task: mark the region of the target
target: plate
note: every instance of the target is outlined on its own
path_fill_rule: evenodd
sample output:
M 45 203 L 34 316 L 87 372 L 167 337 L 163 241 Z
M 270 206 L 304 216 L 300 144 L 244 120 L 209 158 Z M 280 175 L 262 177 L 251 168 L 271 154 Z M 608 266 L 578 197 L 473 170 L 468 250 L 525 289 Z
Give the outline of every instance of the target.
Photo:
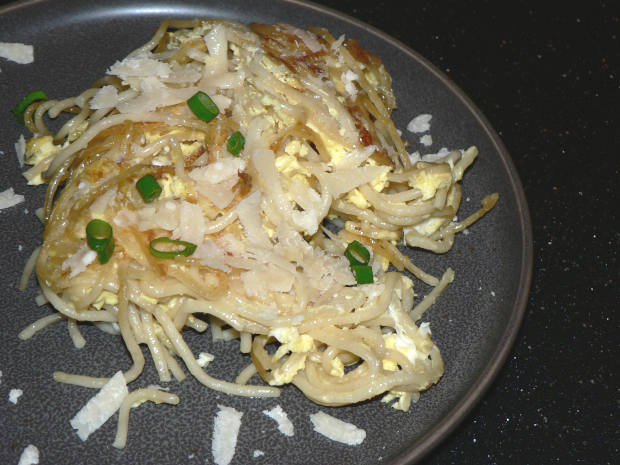
M 482 395 L 505 360 L 523 317 L 531 277 L 532 243 L 528 209 L 516 171 L 500 139 L 474 104 L 449 80 L 418 54 L 381 32 L 351 18 L 316 5 L 283 0 L 208 2 L 143 2 L 124 0 L 97 2 L 45 0 L 11 5 L 0 11 L 0 40 L 34 44 L 35 62 L 25 66 L 1 60 L 0 92 L 5 110 L 0 112 L 2 163 L 0 170 L 0 191 L 12 186 L 27 202 L 0 212 L 2 263 L 0 305 L 4 313 L 0 333 L 3 346 L 0 355 L 0 397 L 7 398 L 11 388 L 24 391 L 17 403 L 0 402 L 1 463 L 17 463 L 22 450 L 30 443 L 40 448 L 41 463 L 122 464 L 172 464 L 211 463 L 212 421 L 220 403 L 245 412 L 233 463 L 376 464 L 403 464 L 416 462 L 455 427 Z M 475 210 L 485 193 L 498 192 L 501 200 L 491 213 L 457 238 L 453 249 L 445 255 L 408 251 L 417 264 L 437 276 L 450 265 L 456 272 L 456 280 L 426 315 L 447 365 L 443 378 L 404 414 L 376 400 L 341 408 L 318 407 L 291 386 L 283 388 L 280 399 L 236 398 L 208 390 L 192 379 L 170 385 L 182 401 L 177 407 L 144 404 L 131 412 L 128 445 L 123 451 L 112 448 L 116 427 L 115 416 L 85 442 L 80 441 L 68 421 L 95 392 L 88 389 L 54 383 L 51 372 L 58 370 L 104 376 L 129 367 L 130 359 L 119 339 L 89 327 L 82 328 L 88 345 L 80 351 L 74 348 L 63 324 L 52 326 L 25 343 L 18 340 L 17 333 L 27 325 L 51 311 L 33 303 L 38 290 L 33 278 L 25 293 L 16 289 L 25 260 L 39 243 L 42 227 L 32 212 L 41 205 L 45 187 L 27 187 L 14 154 L 14 141 L 27 132 L 8 111 L 28 91 L 41 88 L 54 97 L 75 95 L 105 73 L 107 67 L 150 38 L 160 21 L 165 17 L 188 18 L 213 16 L 245 21 L 286 22 L 303 27 L 314 25 L 326 26 L 334 35 L 358 38 L 362 46 L 381 57 L 392 76 L 399 107 L 394 116 L 398 128 L 404 129 L 411 118 L 421 113 L 432 113 L 432 147 L 421 146 L 417 135 L 406 133 L 413 147 L 427 153 L 446 147 L 452 149 L 478 145 L 480 156 L 464 177 L 461 217 Z M 217 355 L 208 372 L 231 380 L 246 363 L 234 343 L 213 343 L 209 336 L 187 332 L 187 340 L 195 352 L 206 350 Z M 364 429 L 368 435 L 362 445 L 353 447 L 330 441 L 314 432 L 308 415 L 321 410 Z M 280 404 L 296 427 L 295 437 L 284 437 L 262 411 Z M 159 381 L 148 363 L 144 375 L 130 387 L 141 387 Z M 422 295 L 429 291 L 417 281 L 417 293 Z

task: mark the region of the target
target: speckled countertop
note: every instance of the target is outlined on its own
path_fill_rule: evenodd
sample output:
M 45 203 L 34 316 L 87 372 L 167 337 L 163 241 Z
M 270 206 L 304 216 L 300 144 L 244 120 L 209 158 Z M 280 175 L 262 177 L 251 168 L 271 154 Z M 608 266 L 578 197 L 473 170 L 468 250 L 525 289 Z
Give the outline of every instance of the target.
M 446 73 L 480 108 L 502 138 L 512 156 L 524 186 L 531 213 L 534 236 L 534 274 L 527 312 L 513 352 L 483 400 L 448 438 L 422 464 L 610 464 L 619 462 L 618 367 L 619 278 L 617 257 L 619 245 L 617 191 L 620 145 L 618 112 L 620 105 L 620 11 L 617 2 L 578 2 L 581 7 L 570 7 L 571 2 L 466 2 L 446 1 L 422 2 L 385 2 L 357 0 L 318 0 L 387 32 L 413 48 Z
M 620 140 L 617 117 L 620 106 L 620 9 L 615 1 L 580 2 L 581 8 L 569 6 L 570 2 L 491 2 L 423 1 L 315 0 L 383 30 L 416 50 L 449 76 L 480 108 L 505 142 L 521 177 L 530 207 L 534 236 L 534 274 L 527 312 L 516 343 L 506 363 L 484 397 L 460 425 L 421 463 L 426 464 L 611 464 L 619 462 L 618 367 L 618 277 L 617 254 L 619 239 L 615 184 L 619 179 Z

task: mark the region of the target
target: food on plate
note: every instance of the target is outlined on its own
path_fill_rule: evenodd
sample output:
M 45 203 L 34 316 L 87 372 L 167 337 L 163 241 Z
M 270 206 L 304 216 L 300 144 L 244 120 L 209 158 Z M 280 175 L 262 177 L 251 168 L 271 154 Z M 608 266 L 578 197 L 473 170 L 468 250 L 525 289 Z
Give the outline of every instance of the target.
M 431 161 L 413 161 L 390 116 L 396 105 L 389 75 L 379 58 L 344 36 L 336 38 L 323 28 L 300 29 L 290 25 L 242 24 L 226 20 L 164 21 L 151 40 L 108 68 L 107 75 L 77 96 L 56 101 L 39 92 L 18 113 L 34 136 L 26 142 L 25 162 L 33 166 L 24 173 L 30 184 L 49 184 L 41 216 L 45 224 L 43 242 L 32 261 L 43 296 L 57 311 L 29 327 L 21 336 L 26 339 L 48 324 L 65 320 L 76 345 L 85 345 L 76 322 L 90 322 L 104 331 L 121 335 L 134 363 L 123 375 L 126 384 L 138 379 L 146 362 L 139 345 L 147 346 L 162 383 L 184 380 L 187 371 L 206 387 L 236 396 L 278 397 L 280 386 L 293 384 L 315 403 L 332 406 L 354 404 L 380 395 L 403 411 L 443 375 L 443 362 L 427 323 L 415 324 L 455 276 L 451 268 L 438 278 L 416 267 L 398 246 L 405 245 L 442 253 L 451 249 L 455 236 L 495 206 L 497 193 L 484 197 L 480 211 L 455 223 L 461 199 L 460 179 L 479 153 L 475 147 L 449 152 Z M 238 339 L 240 350 L 248 359 L 247 368 L 225 380 L 208 375 L 208 364 L 218 362 L 206 353 L 196 357 L 183 338 L 184 331 L 210 331 L 214 339 Z M 113 372 L 94 377 L 55 371 L 56 381 L 94 388 L 105 386 Z M 434 288 L 416 304 L 412 276 Z M 45 121 L 65 116 L 59 131 L 51 132 Z M 131 401 L 151 400 L 135 395 Z
M 319 410 L 319 412 L 309 415 L 315 431 L 323 435 L 332 440 L 349 445 L 358 445 L 362 443 L 366 436 L 365 430 L 361 429 L 350 423 L 345 422 L 323 412 Z

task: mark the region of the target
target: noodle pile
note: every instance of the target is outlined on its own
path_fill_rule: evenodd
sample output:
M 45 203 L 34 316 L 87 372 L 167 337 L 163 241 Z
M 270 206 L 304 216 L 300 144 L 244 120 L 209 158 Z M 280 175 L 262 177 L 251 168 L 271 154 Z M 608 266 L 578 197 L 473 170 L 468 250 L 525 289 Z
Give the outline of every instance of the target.
M 110 68 L 107 76 L 76 97 L 32 103 L 23 116 L 34 137 L 28 141 L 26 156 L 32 167 L 25 174 L 31 184 L 49 183 L 42 215 L 45 225 L 42 244 L 33 261 L 43 297 L 57 312 L 27 328 L 20 336 L 26 339 L 45 326 L 65 319 L 76 346 L 85 345 L 76 323 L 89 321 L 106 331 L 121 335 L 134 363 L 124 374 L 127 384 L 139 378 L 145 363 L 140 345 L 147 345 L 161 381 L 184 380 L 187 371 L 210 389 L 241 396 L 279 396 L 279 386 L 292 383 L 314 402 L 332 406 L 352 404 L 381 395 L 403 411 L 443 375 L 443 361 L 427 324 L 415 324 L 455 276 L 450 268 L 439 279 L 417 268 L 396 246 L 402 244 L 441 253 L 451 249 L 455 235 L 493 208 L 498 194 L 486 196 L 479 211 L 459 223 L 453 222 L 461 201 L 460 179 L 477 156 L 476 148 L 452 152 L 435 162 L 412 162 L 390 116 L 396 105 L 389 76 L 379 59 L 350 39 L 332 37 L 324 28 L 302 30 L 285 24 L 247 26 L 227 20 L 165 21 L 150 41 Z M 251 363 L 232 382 L 211 377 L 183 339 L 185 329 L 202 332 L 210 328 L 214 339 L 239 339 L 241 352 L 251 356 Z M 115 248 L 108 262 L 101 264 L 86 243 L 86 225 L 95 218 L 112 225 Z M 353 240 L 363 244 L 370 253 L 373 283 L 357 284 L 344 251 Z M 152 254 L 149 243 L 160 236 L 197 245 L 194 254 L 163 259 Z M 208 123 L 196 117 L 185 101 L 199 91 L 209 94 L 220 114 Z M 146 204 L 135 187 L 138 178 L 152 174 L 163 189 L 158 199 Z M 109 380 L 56 371 L 56 381 L 97 388 Z M 137 391 L 122 411 L 126 429 L 128 406 L 143 399 L 176 403 L 179 399 L 150 390 Z M 406 271 L 435 289 L 414 307 L 414 286 Z M 244 135 L 245 145 L 238 157 L 228 152 L 227 141 L 235 131 Z M 46 127 L 46 120 L 63 114 L 71 117 L 55 134 Z M 247 384 L 257 372 L 267 385 Z

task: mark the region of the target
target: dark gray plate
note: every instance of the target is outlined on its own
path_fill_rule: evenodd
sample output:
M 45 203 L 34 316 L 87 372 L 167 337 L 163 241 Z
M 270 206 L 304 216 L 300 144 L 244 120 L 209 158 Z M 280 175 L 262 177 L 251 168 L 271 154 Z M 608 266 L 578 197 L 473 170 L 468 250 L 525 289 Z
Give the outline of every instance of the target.
M 340 464 L 413 463 L 440 441 L 462 419 L 487 388 L 506 357 L 523 316 L 531 277 L 532 249 L 529 217 L 524 195 L 514 167 L 502 143 L 479 110 L 447 78 L 417 54 L 381 32 L 348 17 L 320 7 L 291 1 L 151 2 L 116 0 L 103 2 L 74 0 L 61 2 L 43 1 L 13 5 L 0 10 L 0 41 L 29 43 L 35 46 L 35 63 L 25 66 L 1 60 L 0 93 L 2 97 L 0 191 L 11 186 L 26 197 L 26 203 L 0 212 L 2 262 L 0 307 L 2 311 L 0 363 L 0 463 L 16 463 L 23 448 L 32 443 L 41 450 L 41 464 L 79 463 L 84 464 L 173 464 L 210 463 L 213 418 L 219 403 L 245 411 L 234 464 Z M 44 187 L 27 187 L 15 159 L 13 144 L 26 131 L 8 111 L 30 90 L 42 88 L 52 97 L 73 96 L 101 76 L 109 65 L 149 39 L 161 19 L 168 17 L 185 18 L 219 16 L 243 21 L 288 22 L 299 26 L 322 25 L 335 34 L 358 38 L 363 46 L 379 55 L 392 75 L 399 106 L 394 118 L 402 130 L 413 116 L 426 111 L 433 115 L 431 134 L 435 142 L 431 149 L 479 146 L 480 157 L 465 176 L 462 216 L 474 211 L 485 193 L 499 191 L 501 200 L 495 209 L 465 235 L 459 235 L 453 250 L 442 257 L 413 250 L 414 261 L 437 276 L 448 266 L 455 268 L 457 278 L 426 316 L 446 363 L 445 377 L 406 413 L 394 410 L 376 400 L 359 405 L 333 409 L 315 406 L 293 387 L 283 388 L 280 400 L 238 399 L 207 390 L 192 379 L 171 386 L 181 399 L 179 407 L 143 405 L 131 413 L 128 448 L 119 451 L 112 447 L 116 426 L 115 416 L 84 443 L 77 438 L 68 421 L 95 391 L 54 383 L 50 375 L 56 369 L 94 375 L 110 375 L 131 365 L 120 339 L 83 326 L 87 344 L 83 350 L 74 350 L 64 325 L 52 326 L 27 342 L 17 340 L 19 330 L 50 311 L 48 307 L 37 308 L 33 301 L 37 289 L 33 279 L 26 293 L 16 290 L 21 271 L 30 252 L 40 243 L 41 225 L 32 213 L 42 202 Z M 368 435 L 361 446 L 351 447 L 332 442 L 314 432 L 307 415 L 320 409 L 365 429 Z M 194 352 L 207 350 L 218 356 L 208 372 L 230 379 L 249 361 L 238 353 L 236 343 L 212 344 L 210 336 L 186 333 Z M 297 428 L 294 438 L 284 437 L 261 411 L 280 403 Z M 135 388 L 158 382 L 148 362 L 145 374 L 130 387 Z M 13 387 L 25 391 L 16 406 L 6 400 Z M 255 450 L 262 450 L 266 455 L 253 459 Z M 417 147 L 419 136 L 411 135 L 410 140 Z M 429 291 L 416 283 L 419 295 Z

